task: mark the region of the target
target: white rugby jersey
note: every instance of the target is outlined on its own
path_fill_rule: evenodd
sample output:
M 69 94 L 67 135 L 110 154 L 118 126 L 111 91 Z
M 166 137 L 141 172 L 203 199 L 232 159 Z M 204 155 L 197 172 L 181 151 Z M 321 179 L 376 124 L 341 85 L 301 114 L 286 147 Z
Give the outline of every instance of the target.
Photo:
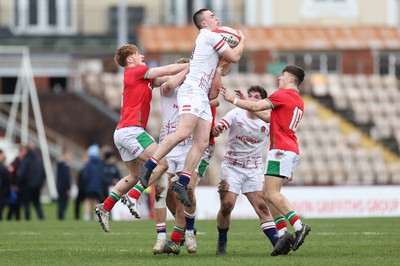
M 259 119 L 251 119 L 246 115 L 247 111 L 240 108 L 235 108 L 227 113 L 219 122 L 218 124 L 223 126 L 227 129 L 229 129 L 227 149 L 226 153 L 224 157 L 226 163 L 245 168 L 261 168 L 263 163 L 262 154 L 263 148 L 269 137 L 269 124 Z
M 162 94 L 162 88 L 160 89 L 161 95 L 161 103 L 162 119 L 162 123 L 160 135 L 159 140 L 160 144 L 163 139 L 164 139 L 169 135 L 175 132 L 178 124 L 179 110 L 177 100 L 178 87 L 168 95 L 166 96 Z M 192 134 L 185 140 L 178 144 L 178 146 L 189 145 L 193 144 L 193 138 Z
M 196 41 L 190 60 L 190 70 L 186 77 L 184 83 L 192 86 L 201 88 L 207 95 L 209 92 L 215 72 L 216 68 L 218 64 L 220 54 L 228 47 L 228 44 L 223 40 L 222 36 L 217 33 L 211 31 L 207 29 L 201 29 Z

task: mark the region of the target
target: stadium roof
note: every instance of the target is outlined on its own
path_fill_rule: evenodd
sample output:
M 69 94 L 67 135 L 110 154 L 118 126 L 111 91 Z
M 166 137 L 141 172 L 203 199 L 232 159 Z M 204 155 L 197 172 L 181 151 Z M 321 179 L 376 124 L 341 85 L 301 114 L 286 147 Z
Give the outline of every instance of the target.
M 280 51 L 317 50 L 347 50 L 358 49 L 395 50 L 400 48 L 400 28 L 396 27 L 337 27 L 281 27 L 267 28 L 245 27 L 231 27 L 238 28 L 242 30 L 246 37 L 245 50 L 250 52 L 265 51 L 271 51 L 275 50 Z M 168 53 L 191 52 L 193 48 L 194 41 L 199 31 L 193 26 L 176 27 L 170 26 L 143 26 L 138 29 L 141 48 L 146 53 Z

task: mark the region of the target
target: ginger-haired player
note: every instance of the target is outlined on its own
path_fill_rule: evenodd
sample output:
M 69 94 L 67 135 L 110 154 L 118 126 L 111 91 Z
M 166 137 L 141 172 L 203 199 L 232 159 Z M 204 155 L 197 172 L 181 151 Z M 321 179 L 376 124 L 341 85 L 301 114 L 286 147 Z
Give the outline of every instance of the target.
M 167 79 L 169 75 L 174 75 L 186 68 L 189 64 L 173 64 L 152 68 L 148 67 L 144 61 L 144 57 L 136 46 L 132 44 L 128 44 L 120 47 L 116 51 L 114 59 L 117 64 L 124 68 L 124 88 L 122 94 L 120 121 L 114 133 L 114 142 L 119 151 L 121 157 L 128 169 L 129 174 L 120 180 L 112 191 L 103 203 L 96 205 L 95 212 L 98 216 L 99 222 L 105 231 L 109 232 L 109 213 L 118 200 L 124 195 L 137 183 L 139 174 L 139 167 L 150 158 L 157 148 L 157 144 L 151 136 L 146 132 L 146 128 L 150 111 L 150 104 L 152 97 L 152 91 L 153 87 L 159 86 Z M 163 173 L 167 168 L 167 162 L 163 159 L 155 170 L 155 175 Z M 126 201 L 125 203 L 133 214 L 137 211 L 137 207 L 133 202 Z

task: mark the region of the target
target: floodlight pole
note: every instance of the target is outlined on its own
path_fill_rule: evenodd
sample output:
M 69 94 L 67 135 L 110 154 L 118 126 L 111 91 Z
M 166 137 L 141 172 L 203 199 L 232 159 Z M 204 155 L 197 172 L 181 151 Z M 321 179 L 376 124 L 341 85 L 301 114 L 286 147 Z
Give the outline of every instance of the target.
M 29 94 L 32 106 L 33 113 L 40 146 L 45 170 L 47 183 L 49 190 L 50 195 L 52 199 L 57 199 L 57 193 L 54 174 L 51 163 L 48 145 L 44 127 L 43 120 L 41 113 L 39 101 L 37 93 L 37 89 L 35 84 L 34 79 L 29 53 L 29 48 L 24 49 L 24 56 L 25 68 L 27 76 L 27 86 L 29 90 Z M 25 111 L 28 112 L 28 110 Z
M 117 33 L 117 46 L 120 47 L 123 45 L 128 43 L 127 19 L 127 9 L 126 0 L 119 0 L 118 11 L 118 23 L 117 28 L 118 26 Z M 123 68 L 119 68 L 119 72 L 123 74 L 124 69 Z
M 118 36 L 117 35 L 118 41 L 117 39 L 118 44 L 118 48 L 119 47 L 127 43 L 128 41 L 127 21 L 127 9 L 126 0 L 119 0 L 118 11 L 118 28 L 117 32 Z

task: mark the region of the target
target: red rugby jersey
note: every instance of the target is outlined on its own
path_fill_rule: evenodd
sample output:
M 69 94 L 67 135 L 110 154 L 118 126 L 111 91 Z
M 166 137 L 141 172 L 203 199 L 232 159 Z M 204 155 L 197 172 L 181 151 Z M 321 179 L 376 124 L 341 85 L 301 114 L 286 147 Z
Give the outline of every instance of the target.
M 152 97 L 152 88 L 154 79 L 147 79 L 147 75 L 150 67 L 143 65 L 127 68 L 124 70 L 124 89 L 122 93 L 120 121 L 116 128 L 118 129 L 130 126 L 139 126 L 145 129 L 148 121 L 150 110 L 150 104 Z
M 270 125 L 270 149 L 280 149 L 294 152 L 299 154 L 299 149 L 297 139 L 295 132 L 303 116 L 304 110 L 304 103 L 301 97 L 298 89 L 279 89 L 266 99 L 272 106 Z

